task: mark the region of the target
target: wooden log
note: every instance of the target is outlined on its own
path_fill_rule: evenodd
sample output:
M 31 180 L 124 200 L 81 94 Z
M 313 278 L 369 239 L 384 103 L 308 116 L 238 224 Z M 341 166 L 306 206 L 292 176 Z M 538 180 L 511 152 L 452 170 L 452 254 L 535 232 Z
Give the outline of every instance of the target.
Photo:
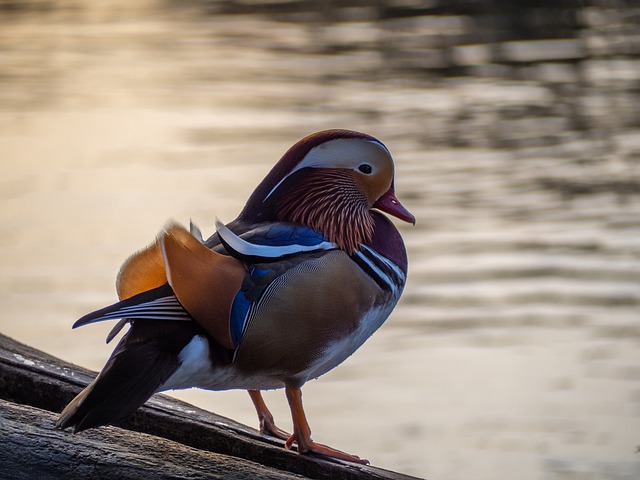
M 74 435 L 54 428 L 57 415 L 48 411 L 0 400 L 0 437 L 2 441 L 0 452 L 0 463 L 3 479 L 44 479 L 105 478 L 158 480 L 179 478 L 192 479 L 222 479 L 253 480 L 259 478 L 283 480 L 303 479 L 305 477 L 274 469 L 242 459 L 204 451 L 162 438 L 111 426 L 91 430 L 81 435 Z
M 258 431 L 234 421 L 164 395 L 155 395 L 129 419 L 115 425 L 124 429 L 166 439 L 181 445 L 255 463 L 281 472 L 298 474 L 312 479 L 393 480 L 408 480 L 412 477 L 378 468 L 325 459 L 312 455 L 301 455 L 284 449 L 282 441 L 261 435 Z M 20 343 L 0 334 L 0 398 L 24 406 L 29 406 L 57 413 L 95 377 L 96 373 L 63 361 Z M 71 445 L 80 445 L 85 437 L 89 443 L 95 440 L 88 431 L 75 435 L 69 432 L 59 432 L 60 437 L 55 436 L 55 441 L 66 438 Z M 100 427 L 96 431 L 108 436 L 103 443 L 108 444 L 119 443 L 122 430 L 109 427 Z M 152 456 L 144 459 L 144 466 L 151 471 L 161 471 L 165 466 L 161 456 Z M 37 427 L 30 421 L 37 422 L 38 415 L 24 413 L 24 430 Z M 105 455 L 117 458 L 126 456 L 127 449 L 115 450 L 105 446 Z M 53 437 L 48 427 L 50 420 L 44 420 L 42 438 L 45 443 Z M 80 454 L 71 461 L 77 462 L 79 469 L 82 464 Z M 12 413 L 14 421 L 20 423 L 16 413 Z M 183 478 L 198 478 L 195 472 L 193 477 L 187 475 Z M 229 468 L 235 469 L 235 464 L 229 464 Z M 98 447 L 87 445 L 89 449 Z

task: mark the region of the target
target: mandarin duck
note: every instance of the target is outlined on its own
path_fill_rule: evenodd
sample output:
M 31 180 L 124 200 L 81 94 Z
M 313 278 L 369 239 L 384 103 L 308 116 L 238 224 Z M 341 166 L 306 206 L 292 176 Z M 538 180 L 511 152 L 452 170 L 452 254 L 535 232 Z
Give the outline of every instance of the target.
M 187 229 L 175 223 L 168 224 L 151 245 L 128 258 L 119 271 L 116 284 L 119 302 L 80 318 L 72 328 L 110 319 L 120 319 L 106 339 L 109 343 L 127 323 L 130 327 L 95 380 L 67 405 L 56 424 L 61 429 L 73 426 L 77 432 L 128 417 L 155 392 L 195 387 L 213 390 L 247 389 L 258 415 L 261 433 L 284 439 L 287 450 L 295 444 L 299 453 L 312 452 L 324 456 L 362 463 L 368 461 L 313 441 L 302 403 L 301 387 L 345 361 L 387 319 L 400 297 L 407 277 L 407 257 L 403 241 L 397 229 L 381 211 L 415 225 L 415 217 L 404 208 L 394 195 L 394 162 L 385 144 L 366 134 L 344 130 L 326 130 L 305 137 L 290 148 L 253 192 L 238 218 L 226 225 L 217 222 L 217 231 L 205 242 L 196 226 Z M 284 387 L 293 420 L 292 435 L 278 428 L 259 391 Z

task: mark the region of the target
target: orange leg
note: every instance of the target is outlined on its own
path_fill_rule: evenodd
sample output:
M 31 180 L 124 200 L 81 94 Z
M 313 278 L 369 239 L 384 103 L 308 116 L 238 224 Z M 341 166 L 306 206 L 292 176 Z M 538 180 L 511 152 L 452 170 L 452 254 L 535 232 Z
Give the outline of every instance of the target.
M 362 464 L 369 464 L 368 460 L 362 459 L 358 457 L 324 445 L 313 442 L 311 438 L 311 431 L 303 409 L 302 398 L 302 390 L 298 387 L 286 386 L 285 390 L 292 414 L 294 432 L 285 443 L 285 448 L 290 449 L 295 441 L 298 446 L 298 451 L 301 453 L 312 452 L 321 455 L 340 459 Z
M 258 390 L 247 390 L 254 405 L 259 419 L 260 431 L 263 434 L 275 437 L 286 441 L 290 436 L 290 434 L 278 428 L 275 424 L 273 416 L 266 405 L 260 391 Z

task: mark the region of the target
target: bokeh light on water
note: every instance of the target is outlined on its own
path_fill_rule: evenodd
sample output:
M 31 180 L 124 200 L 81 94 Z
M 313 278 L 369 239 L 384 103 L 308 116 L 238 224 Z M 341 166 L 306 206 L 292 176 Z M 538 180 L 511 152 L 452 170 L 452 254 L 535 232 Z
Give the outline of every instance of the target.
M 523 479 L 622 479 L 639 478 L 640 384 L 638 309 L 640 305 L 640 111 L 639 8 L 632 2 L 585 1 L 539 2 L 408 1 L 362 2 L 158 2 L 0 1 L 0 328 L 1 332 L 60 357 L 94 369 L 101 368 L 112 347 L 103 344 L 109 324 L 69 330 L 76 317 L 116 299 L 113 282 L 119 265 L 130 253 L 150 242 L 167 219 L 194 220 L 209 235 L 216 216 L 228 221 L 238 214 L 250 192 L 291 143 L 312 131 L 339 126 L 364 131 L 384 140 L 397 159 L 397 194 L 418 219 L 416 228 L 400 225 L 410 253 L 410 279 L 402 302 L 387 324 L 344 365 L 305 388 L 305 404 L 317 440 L 368 458 L 376 465 L 430 478 Z M 217 412 L 256 426 L 246 393 L 188 391 L 180 396 Z M 282 426 L 291 426 L 282 392 L 271 392 L 267 398 Z

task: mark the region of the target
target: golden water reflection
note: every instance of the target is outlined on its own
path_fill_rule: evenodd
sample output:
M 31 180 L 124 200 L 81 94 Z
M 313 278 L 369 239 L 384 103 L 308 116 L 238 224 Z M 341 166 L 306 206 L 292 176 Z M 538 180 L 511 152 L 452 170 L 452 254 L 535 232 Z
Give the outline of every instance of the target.
M 361 130 L 383 139 L 397 159 L 397 194 L 418 219 L 416 228 L 400 225 L 409 250 L 410 276 L 404 299 L 384 328 L 340 368 L 305 387 L 305 402 L 316 439 L 370 459 L 376 465 L 430 478 L 522 478 L 636 478 L 640 473 L 635 447 L 639 442 L 640 370 L 638 364 L 640 285 L 640 213 L 638 171 L 637 59 L 603 57 L 525 67 L 524 78 L 439 76 L 425 69 L 437 46 L 425 47 L 434 37 L 469 27 L 466 19 L 425 17 L 381 21 L 368 10 L 350 10 L 355 21 L 323 22 L 304 13 L 295 21 L 259 14 L 226 15 L 151 0 L 130 8 L 127 1 L 80 7 L 70 2 L 24 2 L 35 9 L 0 13 L 0 283 L 0 332 L 86 367 L 100 369 L 112 348 L 103 343 L 109 324 L 70 331 L 74 319 L 115 299 L 113 280 L 122 260 L 151 240 L 167 219 L 196 222 L 210 235 L 215 217 L 229 221 L 238 214 L 250 192 L 289 145 L 308 132 L 333 127 Z M 257 423 L 246 393 L 188 391 L 178 396 L 253 426 Z M 270 392 L 267 399 L 281 425 L 291 425 L 282 392 Z M 569 55 L 581 52 L 569 39 Z

